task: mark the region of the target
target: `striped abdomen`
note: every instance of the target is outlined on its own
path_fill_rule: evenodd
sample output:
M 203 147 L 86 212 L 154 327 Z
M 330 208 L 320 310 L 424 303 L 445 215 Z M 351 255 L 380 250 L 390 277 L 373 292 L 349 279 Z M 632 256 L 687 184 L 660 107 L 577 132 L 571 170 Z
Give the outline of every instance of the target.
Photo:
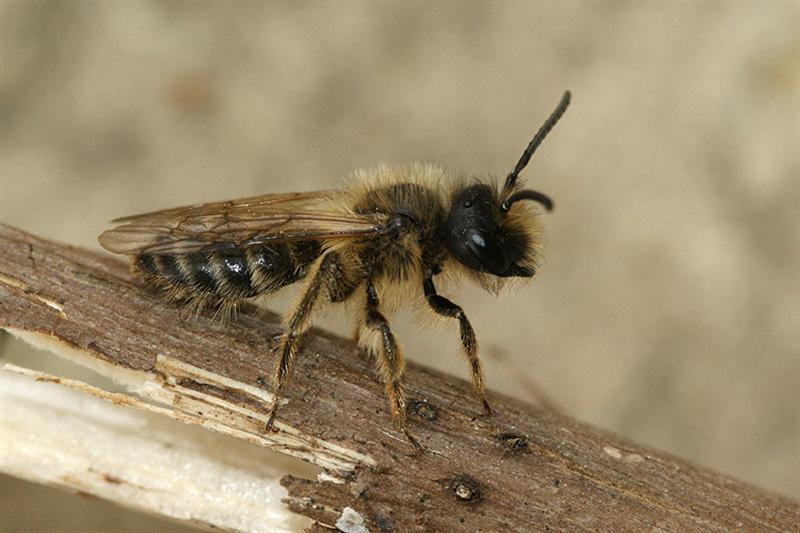
M 212 252 L 202 252 L 174 255 L 139 255 L 133 265 L 144 274 L 145 280 L 171 292 L 172 297 L 182 300 L 194 300 L 199 302 L 234 301 L 272 292 L 295 282 L 304 276 L 307 268 L 320 253 L 320 244 L 315 241 L 289 242 Z

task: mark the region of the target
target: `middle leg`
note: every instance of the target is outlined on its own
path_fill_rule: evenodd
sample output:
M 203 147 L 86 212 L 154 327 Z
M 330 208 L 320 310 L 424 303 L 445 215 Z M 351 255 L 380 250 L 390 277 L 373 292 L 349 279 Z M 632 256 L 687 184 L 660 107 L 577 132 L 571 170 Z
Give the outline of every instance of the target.
M 392 418 L 396 427 L 402 432 L 417 451 L 422 451 L 422 447 L 407 429 L 405 395 L 402 380 L 404 368 L 404 362 L 402 354 L 386 319 L 379 309 L 379 300 L 375 289 L 370 280 L 366 285 L 367 299 L 366 312 L 363 324 L 360 329 L 359 344 L 376 362 L 379 371 L 385 384 L 385 391 L 389 404 Z

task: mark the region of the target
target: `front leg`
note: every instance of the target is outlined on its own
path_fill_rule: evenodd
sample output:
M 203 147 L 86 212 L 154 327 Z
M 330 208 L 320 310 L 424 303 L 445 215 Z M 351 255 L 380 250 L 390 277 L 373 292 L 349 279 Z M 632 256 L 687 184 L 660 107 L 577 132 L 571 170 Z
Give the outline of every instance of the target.
M 435 312 L 441 315 L 459 319 L 461 342 L 464 356 L 470 364 L 471 373 L 473 382 L 484 409 L 484 413 L 488 415 L 493 413 L 486 397 L 484 376 L 481 363 L 477 353 L 478 347 L 474 331 L 461 307 L 437 293 L 432 278 L 432 274 L 427 274 L 422 285 L 428 303 Z
M 402 377 L 404 369 L 404 360 L 400 349 L 386 319 L 379 309 L 379 300 L 374 286 L 369 280 L 366 285 L 367 295 L 367 303 L 364 321 L 360 329 L 359 344 L 375 361 L 385 385 L 385 390 L 394 424 L 402 432 L 417 451 L 423 451 L 422 447 L 408 430 L 406 420 L 406 405 Z

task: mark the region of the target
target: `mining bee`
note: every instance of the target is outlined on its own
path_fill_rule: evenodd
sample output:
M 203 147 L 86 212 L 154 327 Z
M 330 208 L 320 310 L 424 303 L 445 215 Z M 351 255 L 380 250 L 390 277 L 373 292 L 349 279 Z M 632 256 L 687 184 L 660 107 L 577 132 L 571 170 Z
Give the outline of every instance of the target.
M 532 278 L 541 260 L 541 238 L 536 209 L 526 199 L 550 211 L 554 206 L 549 196 L 521 187 L 519 174 L 570 103 L 570 93 L 566 91 L 557 107 L 532 139 L 501 188 L 482 179 L 452 176 L 434 165 L 383 166 L 355 172 L 350 186 L 334 191 L 276 194 L 170 209 L 117 219 L 118 226 L 101 234 L 98 240 L 109 251 L 130 256 L 136 273 L 171 298 L 198 308 L 233 309 L 244 300 L 299 282 L 303 285 L 298 296 L 283 318 L 272 377 L 275 399 L 269 411 L 267 430 L 272 428 L 281 395 L 300 342 L 309 325 L 313 311 L 322 302 L 341 303 L 352 299 L 361 310 L 357 322 L 358 343 L 375 361 L 383 381 L 393 421 L 417 450 L 421 447 L 408 430 L 403 382 L 404 360 L 384 313 L 408 302 L 421 289 L 429 307 L 438 314 L 458 321 L 463 354 L 469 364 L 474 385 L 486 415 L 491 413 L 474 331 L 461 307 L 438 293 L 433 279 L 439 274 L 468 275 L 489 290 L 496 290 L 508 278 Z

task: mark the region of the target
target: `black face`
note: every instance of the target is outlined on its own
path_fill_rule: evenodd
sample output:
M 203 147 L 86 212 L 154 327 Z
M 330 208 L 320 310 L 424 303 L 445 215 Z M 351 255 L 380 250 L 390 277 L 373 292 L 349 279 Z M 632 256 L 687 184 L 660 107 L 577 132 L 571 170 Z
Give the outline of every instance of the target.
M 455 196 L 448 215 L 446 244 L 449 251 L 460 262 L 471 269 L 503 277 L 516 276 L 529 277 L 534 274 L 532 269 L 516 264 L 525 257 L 528 244 L 526 235 L 512 233 L 505 229 L 501 223 L 501 209 L 494 192 L 488 185 L 476 184 L 466 188 Z

